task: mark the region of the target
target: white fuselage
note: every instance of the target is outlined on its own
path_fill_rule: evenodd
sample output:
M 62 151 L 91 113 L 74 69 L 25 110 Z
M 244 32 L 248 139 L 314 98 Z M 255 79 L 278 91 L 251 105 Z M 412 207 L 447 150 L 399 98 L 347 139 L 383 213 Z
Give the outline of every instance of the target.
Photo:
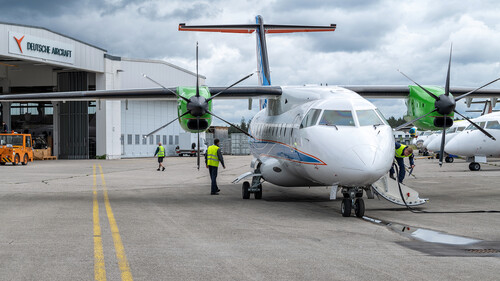
M 465 121 L 455 121 L 452 126 L 446 130 L 445 140 L 445 144 L 446 144 L 450 141 L 457 135 L 465 129 L 469 124 L 470 123 L 464 120 Z M 442 138 L 442 132 L 438 133 L 436 137 L 435 136 L 426 147 L 429 151 L 438 152 L 440 149 Z M 446 153 L 446 148 L 445 151 Z
M 283 91 L 279 98 L 268 101 L 268 107 L 255 115 L 250 126 L 250 133 L 256 138 L 251 140 L 251 152 L 255 158 L 253 162 L 254 168 L 259 167 L 264 179 L 273 184 L 284 186 L 313 186 L 317 185 L 362 186 L 370 185 L 388 172 L 394 157 L 394 138 L 390 127 L 373 104 L 352 91 L 338 87 L 307 86 L 309 87 L 282 87 Z
M 490 157 L 500 157 L 500 112 L 496 112 L 481 116 L 472 120 L 479 125 L 492 135 L 497 140 L 493 140 L 474 127 L 470 126 L 465 130 L 458 134 L 446 144 L 445 151 L 451 154 L 469 157 L 479 156 Z

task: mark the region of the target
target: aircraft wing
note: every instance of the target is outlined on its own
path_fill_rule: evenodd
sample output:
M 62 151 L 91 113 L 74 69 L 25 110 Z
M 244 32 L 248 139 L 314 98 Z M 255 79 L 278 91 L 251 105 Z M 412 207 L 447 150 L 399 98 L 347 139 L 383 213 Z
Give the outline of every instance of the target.
M 408 97 L 409 93 L 409 87 L 405 85 L 399 86 L 390 86 L 368 85 L 349 85 L 345 86 L 339 86 L 353 91 L 366 98 L 404 98 Z M 481 89 L 467 96 L 469 98 L 500 98 L 500 89 Z M 450 87 L 450 93 L 456 97 L 477 89 L 470 87 Z
M 54 92 L 19 94 L 12 94 L 0 95 L 0 101 L 9 102 L 47 101 L 89 101 L 101 99 L 125 99 L 148 100 L 175 100 L 178 98 L 173 94 L 178 88 L 173 87 L 169 88 L 130 89 L 122 90 L 108 90 L 86 91 Z M 217 97 L 217 99 L 228 99 L 243 98 L 262 97 L 262 98 L 279 96 L 282 92 L 281 87 L 267 86 L 255 86 L 245 87 L 233 87 L 226 90 L 226 87 L 208 87 L 212 96 L 222 91 Z

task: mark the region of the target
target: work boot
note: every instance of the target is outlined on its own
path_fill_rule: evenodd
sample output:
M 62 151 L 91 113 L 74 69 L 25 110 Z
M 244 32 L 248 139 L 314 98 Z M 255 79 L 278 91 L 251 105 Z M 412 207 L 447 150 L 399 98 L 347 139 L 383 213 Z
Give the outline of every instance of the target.
M 165 167 L 163 167 L 162 170 L 163 172 L 165 169 Z
M 160 168 L 158 168 L 157 171 L 160 171 Z

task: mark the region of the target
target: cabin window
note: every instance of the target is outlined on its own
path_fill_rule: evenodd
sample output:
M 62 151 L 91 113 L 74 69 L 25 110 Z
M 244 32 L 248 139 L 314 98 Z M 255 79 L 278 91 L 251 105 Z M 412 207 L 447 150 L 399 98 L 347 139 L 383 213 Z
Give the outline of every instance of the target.
M 311 126 L 313 126 L 317 124 L 317 121 L 321 112 L 321 110 L 319 109 L 311 109 L 307 114 L 303 120 L 300 126 L 300 128 L 305 128 Z
M 325 110 L 322 116 L 319 124 L 321 125 L 332 126 L 355 126 L 354 120 L 352 114 L 352 112 L 347 110 Z
M 356 112 L 360 126 L 383 125 L 384 123 L 376 113 L 375 111 L 370 109 L 371 110 L 357 110 Z
M 31 144 L 31 138 L 30 136 L 26 136 L 25 142 L 25 146 L 27 147 L 31 147 L 32 142 Z
M 488 121 L 486 128 L 489 129 L 500 129 L 500 125 L 498 121 Z
M 475 126 L 471 124 L 472 125 L 470 125 L 465 129 L 468 130 L 478 130 Z M 479 127 L 484 128 L 486 122 L 477 122 L 475 123 L 479 125 Z
M 463 131 L 465 128 L 466 127 L 458 127 L 457 130 L 459 132 Z

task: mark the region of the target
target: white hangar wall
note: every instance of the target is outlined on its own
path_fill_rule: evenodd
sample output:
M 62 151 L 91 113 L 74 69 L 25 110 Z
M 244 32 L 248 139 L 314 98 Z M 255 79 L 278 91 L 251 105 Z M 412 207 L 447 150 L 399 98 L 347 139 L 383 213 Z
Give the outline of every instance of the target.
M 178 122 L 174 122 L 147 139 L 142 138 L 147 134 L 177 117 L 177 101 L 173 99 L 169 100 L 157 100 L 153 101 L 135 100 L 121 101 L 121 157 L 152 157 L 159 141 L 162 143 L 166 149 L 167 156 L 174 155 L 176 146 L 179 140 L 179 133 L 184 132 L 181 128 Z M 143 77 L 142 73 L 147 75 L 165 87 L 187 86 L 196 85 L 196 74 L 171 64 L 163 61 L 153 60 L 130 59 L 122 58 L 120 62 L 119 81 L 121 89 L 146 88 L 153 88 L 158 86 L 149 80 Z M 204 83 L 204 77 L 201 76 L 200 83 Z

